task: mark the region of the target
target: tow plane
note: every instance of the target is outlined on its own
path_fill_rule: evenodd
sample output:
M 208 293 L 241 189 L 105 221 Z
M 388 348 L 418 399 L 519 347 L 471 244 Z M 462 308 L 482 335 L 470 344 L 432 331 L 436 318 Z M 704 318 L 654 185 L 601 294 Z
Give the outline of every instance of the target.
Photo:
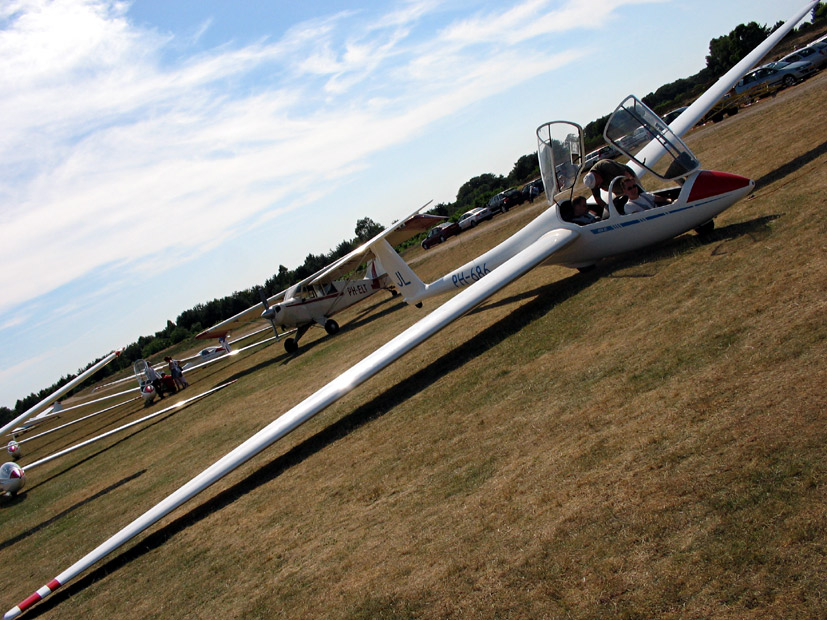
M 229 333 L 259 319 L 270 321 L 277 340 L 287 335 L 288 330 L 295 329 L 295 334 L 285 340 L 284 345 L 286 351 L 291 354 L 297 350 L 299 339 L 314 325 L 322 326 L 329 335 L 339 332 L 339 326 L 332 316 L 372 295 L 380 290 L 389 290 L 394 297 L 398 294 L 381 264 L 373 259 L 372 249 L 380 240 L 392 247 L 428 229 L 446 218 L 419 212 L 431 203 L 428 202 L 409 216 L 386 229 L 358 248 L 289 288 L 268 298 L 260 291 L 262 299 L 261 304 L 252 307 L 198 334 L 197 339 L 226 338 Z M 346 274 L 351 274 L 363 263 L 367 264 L 365 278 L 336 279 Z
M 626 251 L 675 235 L 703 224 L 750 191 L 753 182 L 745 177 L 702 171 L 697 162 L 692 165 L 685 158 L 680 162 L 686 169 L 675 177 L 684 183 L 668 190 L 685 197 L 682 210 L 663 209 L 644 212 L 643 216 L 621 214 L 622 204 L 610 205 L 610 218 L 600 226 L 571 227 L 561 216 L 554 194 L 549 194 L 550 207 L 532 223 L 496 248 L 496 266 L 487 273 L 478 260 L 469 264 L 482 268 L 476 278 L 455 287 L 462 289 L 456 295 L 266 426 L 87 554 L 7 612 L 3 620 L 11 620 L 73 579 L 113 551 L 310 419 L 359 385 L 533 268 L 552 258 L 564 264 L 592 264 L 607 254 L 594 248 L 588 239 L 602 235 L 618 251 Z M 673 139 L 689 128 L 815 6 L 816 0 L 811 0 L 716 83 L 672 123 L 670 131 L 658 130 L 665 141 L 655 138 L 636 155 L 641 174 L 677 145 Z M 541 126 L 540 150 L 541 168 L 547 188 L 555 190 L 570 184 L 560 182 L 555 162 L 565 163 L 565 157 L 578 171 L 580 155 L 571 147 L 555 154 L 554 123 Z M 637 229 L 647 242 L 643 243 L 626 236 L 615 236 L 612 232 L 626 228 Z M 637 109 L 637 104 L 627 99 L 617 110 Z M 653 128 L 667 126 L 652 113 Z M 668 222 L 653 232 L 653 227 L 662 219 Z M 568 122 L 562 129 L 569 131 L 577 125 Z M 679 153 L 673 153 L 672 161 L 682 160 Z M 511 250 L 510 256 L 502 250 L 506 243 Z M 8 473 L 0 470 L 0 484 Z M 2 468 L 18 466 L 7 462 Z

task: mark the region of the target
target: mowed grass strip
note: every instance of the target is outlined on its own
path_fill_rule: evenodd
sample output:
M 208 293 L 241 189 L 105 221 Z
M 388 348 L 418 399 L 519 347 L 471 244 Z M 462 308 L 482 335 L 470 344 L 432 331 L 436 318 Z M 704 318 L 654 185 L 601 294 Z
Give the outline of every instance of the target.
M 755 195 L 722 214 L 710 241 L 688 234 L 644 251 L 608 260 L 587 275 L 551 265 L 538 268 L 381 373 L 35 609 L 42 618 L 330 618 L 334 619 L 505 618 L 825 618 L 825 359 L 827 119 L 821 112 L 827 81 L 824 74 L 687 137 L 705 166 L 758 179 Z M 236 377 L 238 383 L 151 426 L 36 469 L 25 496 L 1 504 L 0 558 L 15 578 L 4 591 L 8 608 L 252 434 L 439 304 L 435 299 L 419 311 L 381 293 L 339 315 L 342 332 L 333 338 L 311 329 L 293 358 L 277 343 L 192 374 L 190 394 Z M 414 248 L 409 257 L 426 281 L 471 258 L 532 216 L 530 205 L 426 252 Z

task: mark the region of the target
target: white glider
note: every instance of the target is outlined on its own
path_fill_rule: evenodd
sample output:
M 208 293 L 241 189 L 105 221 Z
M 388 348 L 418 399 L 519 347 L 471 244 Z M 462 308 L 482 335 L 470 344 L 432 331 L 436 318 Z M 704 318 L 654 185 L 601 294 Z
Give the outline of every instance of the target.
M 14 618 L 184 503 L 308 420 L 357 386 L 531 269 L 560 252 L 572 252 L 579 240 L 588 235 L 601 234 L 563 226 L 556 203 L 549 210 L 555 217 L 537 219 L 547 223 L 548 229 L 529 238 L 521 237 L 522 247 L 494 269 L 462 287 L 458 294 L 278 418 L 72 565 L 5 614 L 5 620 Z M 816 4 L 814 0 L 797 13 L 755 50 L 713 86 L 711 90 L 724 94 L 737 80 L 737 74 L 747 72 L 788 31 Z M 701 106 L 696 102 L 685 114 L 695 107 L 690 116 L 698 112 Z M 635 224 L 642 227 L 645 221 L 634 218 Z M 710 97 L 713 104 L 721 95 Z M 546 175 L 556 180 L 557 174 Z

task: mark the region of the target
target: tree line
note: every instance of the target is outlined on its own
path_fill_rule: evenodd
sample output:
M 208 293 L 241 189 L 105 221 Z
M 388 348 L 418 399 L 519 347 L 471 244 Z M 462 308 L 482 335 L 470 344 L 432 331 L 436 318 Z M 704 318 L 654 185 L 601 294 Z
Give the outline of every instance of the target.
M 180 314 L 175 321 L 168 320 L 165 327 L 152 335 L 142 336 L 126 347 L 122 354 L 75 389 L 74 393 L 130 367 L 137 359 L 147 359 L 169 347 L 192 339 L 199 332 L 260 302 L 259 286 L 253 287 L 208 302 L 200 303 Z M 692 101 L 783 23 L 779 22 L 771 28 L 751 22 L 739 25 L 728 34 L 711 40 L 705 68 L 696 74 L 664 85 L 642 98 L 643 102 L 660 114 Z M 504 190 L 532 180 L 539 176 L 537 153 L 520 156 L 507 176 L 484 173 L 461 184 L 454 202 L 438 204 L 428 212 L 455 220 L 463 213 L 473 208 L 485 206 L 492 196 Z M 269 297 L 308 277 L 330 263 L 345 255 L 385 228 L 366 216 L 356 222 L 354 238 L 344 240 L 326 254 L 308 254 L 301 266 L 294 269 L 279 265 L 277 272 L 265 281 L 260 288 Z M 102 357 L 79 369 L 77 374 L 63 377 L 52 385 L 17 401 L 13 409 L 0 405 L 0 424 L 16 417 L 99 361 Z M 584 139 L 589 150 L 603 144 L 603 130 L 608 120 L 608 114 L 584 126 Z M 827 23 L 827 3 L 821 1 L 812 11 L 812 23 L 806 22 L 786 37 L 795 37 Z M 400 249 L 419 243 L 424 233 L 401 245 Z

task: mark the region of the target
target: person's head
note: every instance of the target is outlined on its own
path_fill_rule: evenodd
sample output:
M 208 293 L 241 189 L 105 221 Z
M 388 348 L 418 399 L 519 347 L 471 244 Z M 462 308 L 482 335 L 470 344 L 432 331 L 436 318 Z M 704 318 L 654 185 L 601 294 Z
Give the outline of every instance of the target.
M 575 217 L 580 216 L 586 213 L 588 209 L 586 199 L 582 196 L 577 196 L 572 201 L 573 213 Z
M 171 361 L 171 357 L 170 356 L 166 356 L 165 355 L 164 360 L 168 362 Z
M 635 181 L 631 179 L 623 179 L 622 184 L 624 194 L 633 199 L 636 198 L 639 194 L 640 189 Z

